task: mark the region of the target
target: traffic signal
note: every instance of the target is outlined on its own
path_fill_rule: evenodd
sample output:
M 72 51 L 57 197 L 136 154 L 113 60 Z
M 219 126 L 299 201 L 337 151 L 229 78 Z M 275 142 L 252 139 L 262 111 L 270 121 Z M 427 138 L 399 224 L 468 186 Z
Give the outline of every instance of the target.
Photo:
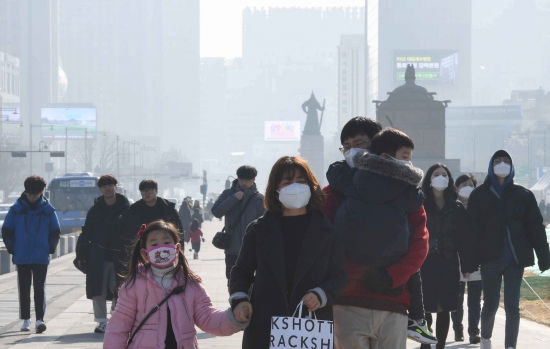
M 65 152 L 63 151 L 51 151 L 50 153 L 50 157 L 65 157 Z
M 12 157 L 26 157 L 26 152 L 24 151 L 12 151 L 11 154 Z
M 200 192 L 203 196 L 207 194 L 207 190 L 208 186 L 207 184 L 202 184 L 200 187 Z

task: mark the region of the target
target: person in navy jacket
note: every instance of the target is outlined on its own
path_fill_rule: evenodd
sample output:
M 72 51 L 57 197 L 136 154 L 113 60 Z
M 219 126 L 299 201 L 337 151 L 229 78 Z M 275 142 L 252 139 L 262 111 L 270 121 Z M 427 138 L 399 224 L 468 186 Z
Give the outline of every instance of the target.
M 31 284 L 34 278 L 34 295 L 36 319 L 35 329 L 37 333 L 45 332 L 44 314 L 46 309 L 45 298 L 45 282 L 50 255 L 55 252 L 60 236 L 60 226 L 55 210 L 43 195 L 46 183 L 42 177 L 34 175 L 26 179 L 24 183 L 25 191 L 17 201 L 10 209 L 5 219 L 2 229 L 2 237 L 7 250 L 12 256 L 12 261 L 17 267 L 19 291 L 20 318 L 24 320 L 21 331 L 30 331 L 30 298 Z

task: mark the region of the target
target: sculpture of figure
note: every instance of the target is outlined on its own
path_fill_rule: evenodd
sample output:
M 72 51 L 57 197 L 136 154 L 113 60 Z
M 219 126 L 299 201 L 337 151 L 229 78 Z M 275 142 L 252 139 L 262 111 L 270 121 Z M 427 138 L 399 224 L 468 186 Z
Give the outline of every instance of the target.
M 318 117 L 318 110 L 323 112 L 325 109 L 325 107 L 320 105 L 312 91 L 310 99 L 306 101 L 302 104 L 302 109 L 307 115 L 306 123 L 304 128 L 303 135 L 320 135 L 320 123 Z M 322 123 L 322 116 L 321 121 Z

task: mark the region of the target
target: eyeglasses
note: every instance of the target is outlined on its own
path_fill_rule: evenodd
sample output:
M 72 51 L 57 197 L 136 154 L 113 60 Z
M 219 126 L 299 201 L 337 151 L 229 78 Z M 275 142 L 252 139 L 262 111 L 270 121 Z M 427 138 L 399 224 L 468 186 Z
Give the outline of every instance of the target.
M 365 148 L 366 146 L 367 145 L 371 143 L 371 142 L 369 139 L 368 141 L 364 141 L 357 143 L 356 143 L 352 146 L 341 147 L 340 146 L 339 151 L 343 154 L 348 151 L 352 148 Z
M 497 165 L 502 163 L 503 161 L 506 164 L 511 165 L 511 159 L 507 158 L 496 158 L 493 160 L 493 164 Z
M 145 189 L 140 191 L 142 195 L 151 194 L 151 193 L 155 193 L 156 189 L 149 188 L 151 189 Z

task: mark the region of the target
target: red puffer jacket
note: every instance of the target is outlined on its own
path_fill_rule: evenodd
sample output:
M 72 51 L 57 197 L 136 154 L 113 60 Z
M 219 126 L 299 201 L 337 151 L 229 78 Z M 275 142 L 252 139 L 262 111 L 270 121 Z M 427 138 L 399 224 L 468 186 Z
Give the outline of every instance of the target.
M 362 286 L 360 281 L 361 277 L 369 268 L 346 261 L 346 267 L 349 279 L 345 290 L 342 296 L 337 300 L 335 304 L 401 313 L 406 315 L 410 301 L 410 297 L 407 287 L 398 297 L 394 297 L 381 293 L 372 294 L 369 290 Z M 408 222 L 411 235 L 409 242 L 409 248 L 407 254 L 398 262 L 386 268 L 392 279 L 393 287 L 398 287 L 406 284 L 410 276 L 418 272 L 424 261 L 428 253 L 428 245 L 429 235 L 426 225 L 426 214 L 424 208 L 422 207 L 408 217 Z M 332 223 L 333 221 L 341 201 L 338 195 L 329 186 L 325 186 L 322 191 L 327 195 L 324 206 L 321 210 Z

